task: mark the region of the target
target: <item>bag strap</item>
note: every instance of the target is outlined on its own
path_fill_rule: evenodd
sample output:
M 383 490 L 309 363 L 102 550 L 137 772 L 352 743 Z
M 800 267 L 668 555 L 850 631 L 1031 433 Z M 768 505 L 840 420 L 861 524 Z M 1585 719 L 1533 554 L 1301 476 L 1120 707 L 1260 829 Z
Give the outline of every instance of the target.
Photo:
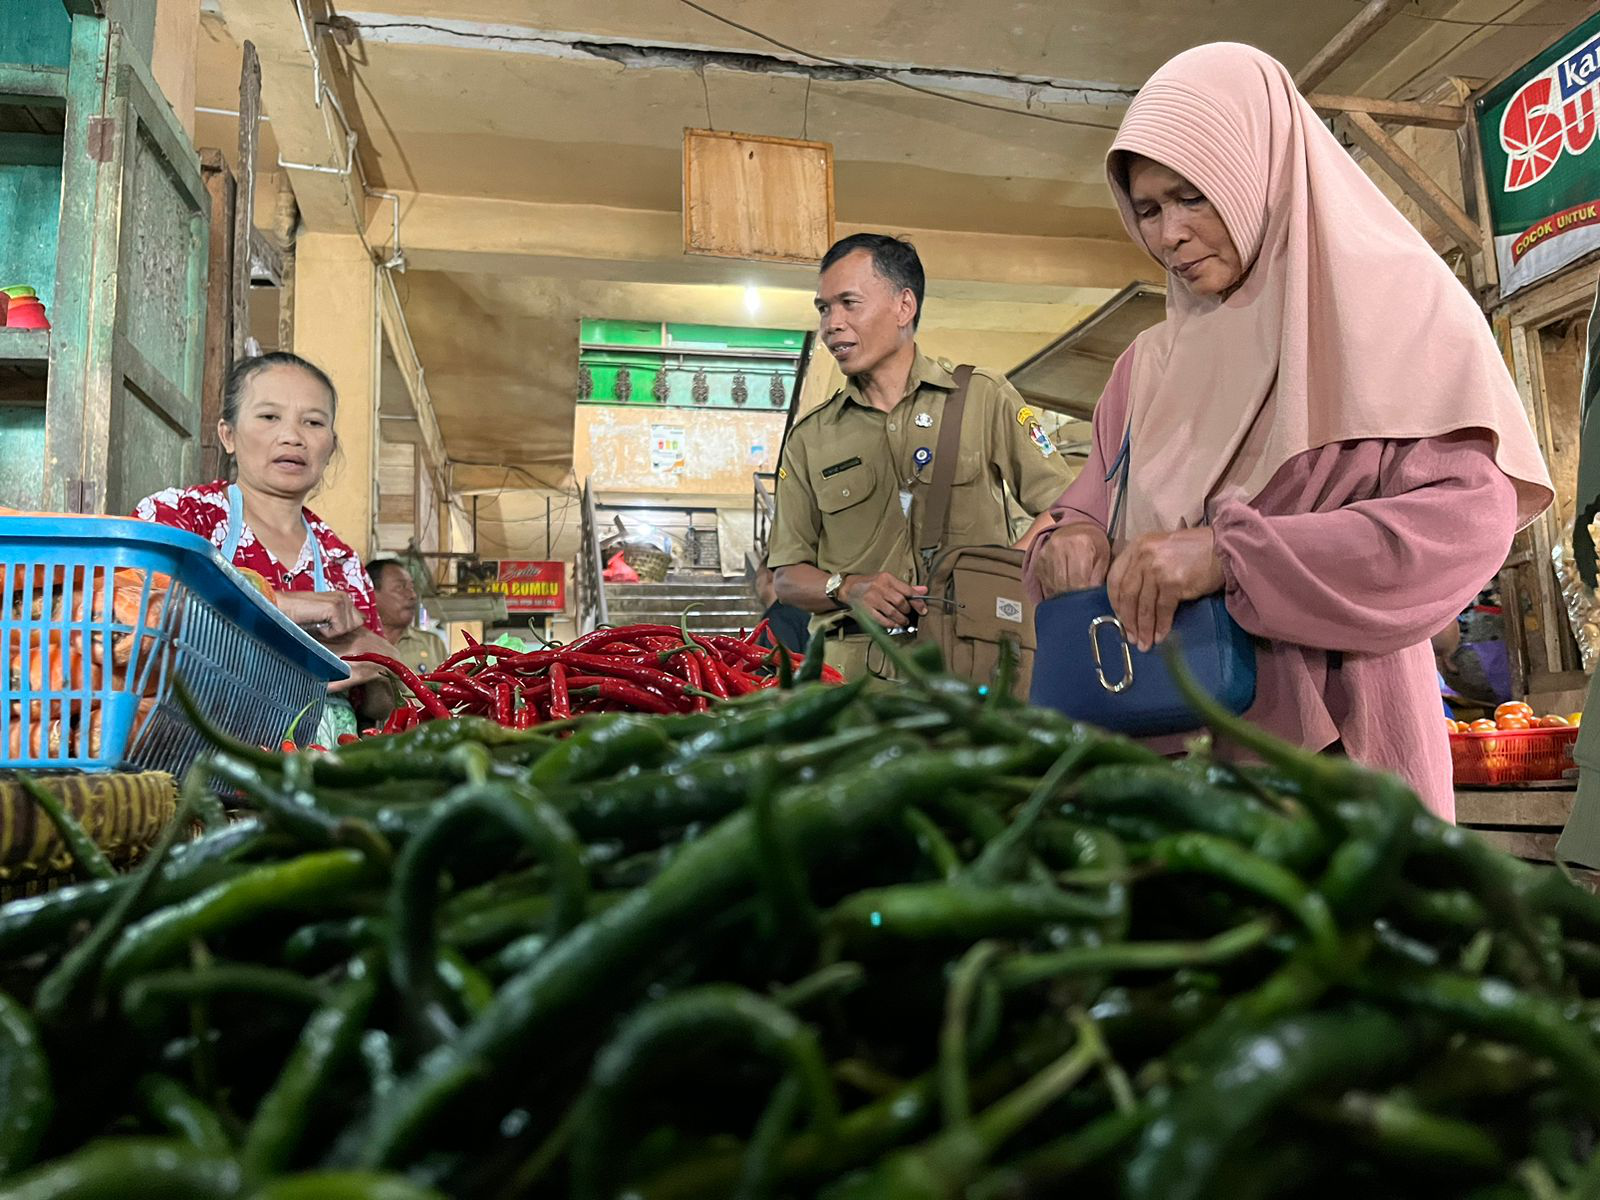
M 1105 475 L 1106 483 L 1116 479 L 1116 497 L 1107 530 L 1108 541 L 1114 544 L 1120 527 L 1123 515 L 1130 469 L 1131 449 L 1131 418 L 1119 452 Z
M 964 363 L 954 370 L 955 389 L 944 403 L 930 489 L 924 506 L 920 546 L 924 569 L 928 568 L 944 540 L 947 530 L 949 507 L 960 448 L 962 421 L 970 381 L 974 367 Z

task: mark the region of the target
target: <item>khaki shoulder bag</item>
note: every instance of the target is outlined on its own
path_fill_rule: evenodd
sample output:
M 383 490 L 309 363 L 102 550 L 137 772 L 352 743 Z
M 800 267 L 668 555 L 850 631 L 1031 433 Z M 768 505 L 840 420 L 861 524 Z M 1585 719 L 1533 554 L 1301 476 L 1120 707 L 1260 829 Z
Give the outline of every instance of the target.
M 935 464 L 919 539 L 924 579 L 928 587 L 928 611 L 918 621 L 918 641 L 938 643 L 951 672 L 984 685 L 992 681 L 999 659 L 1001 642 L 1009 642 L 1018 650 L 1018 670 L 1013 695 L 1027 699 L 1035 646 L 1033 609 L 1022 584 L 1023 551 L 1006 546 L 972 546 L 944 548 L 952 490 L 959 455 L 963 414 L 973 366 L 963 365 L 955 368 L 956 389 L 946 402 L 942 416 Z

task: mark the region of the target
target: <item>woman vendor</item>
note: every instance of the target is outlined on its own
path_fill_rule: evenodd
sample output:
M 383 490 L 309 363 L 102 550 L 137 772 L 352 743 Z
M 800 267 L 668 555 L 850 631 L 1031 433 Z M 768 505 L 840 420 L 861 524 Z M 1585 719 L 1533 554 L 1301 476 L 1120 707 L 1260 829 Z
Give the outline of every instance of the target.
M 222 447 L 234 459 L 235 479 L 163 491 L 141 500 L 133 513 L 137 518 L 195 532 L 209 539 L 232 564 L 260 575 L 276 592 L 276 604 L 283 613 L 337 654 L 388 653 L 370 582 L 358 554 L 304 503 L 320 486 L 338 440 L 334 429 L 338 394 L 323 370 L 294 354 L 277 352 L 243 360 L 235 366 L 225 385 L 218 435 Z M 353 696 L 365 723 L 380 721 L 395 704 L 394 685 L 382 668 L 359 662 L 348 679 L 334 684 L 316 740 L 331 746 L 339 733 L 356 732 L 357 715 L 347 697 Z
M 1404 776 L 1432 811 L 1452 819 L 1451 769 L 1429 638 L 1464 607 L 1503 563 L 1511 538 L 1552 500 L 1548 474 L 1485 318 L 1465 288 L 1324 127 L 1280 63 L 1247 45 L 1215 44 L 1187 51 L 1158 70 L 1131 105 L 1108 158 L 1108 177 L 1126 227 L 1168 273 L 1167 315 L 1120 357 L 1094 414 L 1091 459 L 1052 510 L 1057 522 L 1033 544 L 1026 564 L 1035 598 L 1104 584 L 1130 641 L 1145 649 L 1165 638 L 1178 603 L 1221 591 L 1230 614 L 1257 640 L 1258 684 L 1250 719 L 1302 747 L 1334 749 Z M 1124 494 L 1106 477 L 1125 443 L 1129 454 Z

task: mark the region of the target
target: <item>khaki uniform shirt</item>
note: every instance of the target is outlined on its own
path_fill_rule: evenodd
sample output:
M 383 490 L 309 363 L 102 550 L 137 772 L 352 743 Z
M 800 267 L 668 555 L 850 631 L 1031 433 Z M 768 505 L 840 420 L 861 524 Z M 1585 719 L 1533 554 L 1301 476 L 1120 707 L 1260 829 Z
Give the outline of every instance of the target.
M 438 668 L 448 656 L 446 645 L 438 635 L 423 631 L 412 625 L 393 644 L 393 656 L 419 673 L 425 673 Z
M 923 582 L 917 535 L 932 478 L 944 406 L 955 387 L 952 363 L 917 352 L 904 397 L 889 414 L 868 405 L 853 381 L 794 425 L 782 450 L 768 560 L 773 568 L 807 562 L 831 573 L 861 574 L 887 571 L 908 582 Z M 954 479 L 943 546 L 1009 545 L 1014 541 L 1001 488 L 1008 488 L 1031 517 L 1047 509 L 1064 491 L 1073 475 L 1038 423 L 1037 414 L 1000 374 L 980 368 L 972 372 L 962 423 L 960 455 Z

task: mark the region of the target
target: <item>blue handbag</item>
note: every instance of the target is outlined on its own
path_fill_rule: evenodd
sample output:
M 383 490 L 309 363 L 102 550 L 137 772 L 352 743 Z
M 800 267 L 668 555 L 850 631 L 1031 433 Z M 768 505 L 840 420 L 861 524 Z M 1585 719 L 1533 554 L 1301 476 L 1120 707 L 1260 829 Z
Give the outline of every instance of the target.
M 1035 651 L 1029 702 L 1114 731 L 1140 737 L 1183 732 L 1197 728 L 1200 722 L 1177 688 L 1166 662 L 1165 646 L 1142 652 L 1130 644 L 1110 602 L 1104 586 L 1061 594 L 1035 606 Z M 1243 713 L 1254 700 L 1256 685 L 1255 647 L 1251 638 L 1229 614 L 1220 593 L 1178 605 L 1169 639 L 1198 684 L 1234 713 Z M 1127 484 L 1131 430 L 1105 480 L 1120 476 L 1111 525 L 1113 533 L 1119 524 Z

